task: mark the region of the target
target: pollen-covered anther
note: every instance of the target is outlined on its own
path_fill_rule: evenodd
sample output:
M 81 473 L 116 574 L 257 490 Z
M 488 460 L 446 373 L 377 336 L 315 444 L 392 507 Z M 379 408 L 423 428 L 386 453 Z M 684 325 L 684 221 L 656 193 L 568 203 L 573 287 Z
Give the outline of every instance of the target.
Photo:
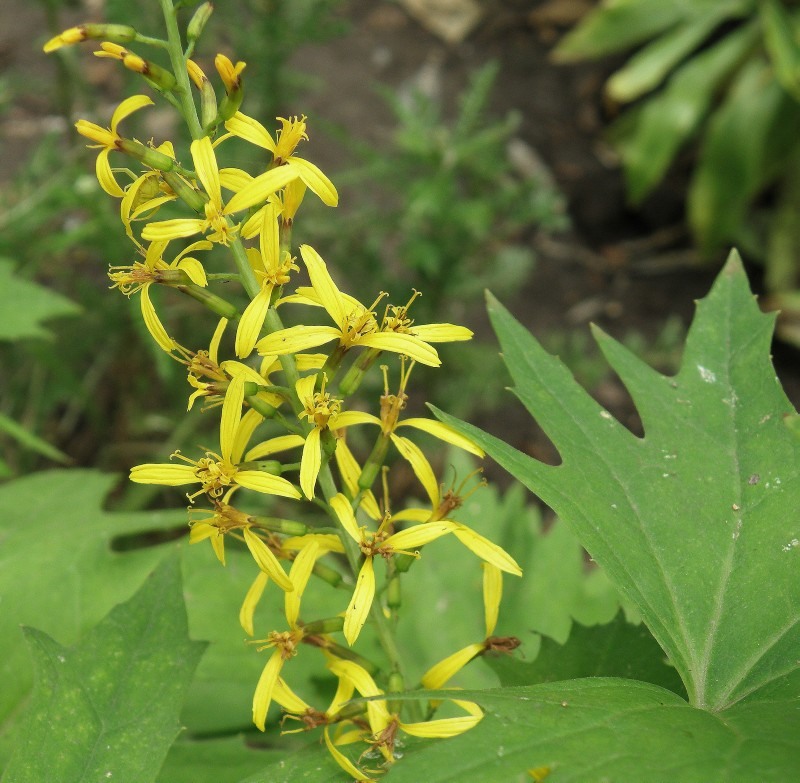
M 204 493 L 208 494 L 213 500 L 222 496 L 234 483 L 234 479 L 237 472 L 236 466 L 223 460 L 220 456 L 211 452 L 206 452 L 206 457 L 194 461 L 177 451 L 172 454 L 170 458 L 177 458 L 195 467 L 194 474 L 202 486 L 194 493 L 186 495 L 194 503 L 194 498 Z

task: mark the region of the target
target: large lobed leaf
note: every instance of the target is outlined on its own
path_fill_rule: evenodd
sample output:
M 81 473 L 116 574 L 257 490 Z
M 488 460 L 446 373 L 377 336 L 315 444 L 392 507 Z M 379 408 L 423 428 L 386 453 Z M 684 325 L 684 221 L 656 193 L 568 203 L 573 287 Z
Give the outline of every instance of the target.
M 800 523 L 798 519 L 800 442 L 786 428 L 782 417 L 795 412 L 773 372 L 769 352 L 774 316 L 761 314 L 754 300 L 737 254 L 733 254 L 707 298 L 700 302 L 687 341 L 682 367 L 674 379 L 657 373 L 599 330 L 595 333 L 604 355 L 628 388 L 642 419 L 646 436 L 636 438 L 580 388 L 560 361 L 549 355 L 497 302 L 490 302 L 490 313 L 520 398 L 558 448 L 564 464 L 547 466 L 470 427 L 464 427 L 501 463 L 556 510 L 617 585 L 632 600 L 683 679 L 693 705 L 718 711 L 739 701 L 800 696 L 800 581 L 798 577 Z
M 3 780 L 7 783 L 34 783 L 54 779 L 68 783 L 87 783 L 108 779 L 146 783 L 154 780 L 168 749 L 180 730 L 178 717 L 183 698 L 205 644 L 189 641 L 177 559 L 173 557 L 160 566 L 131 600 L 118 606 L 74 648 L 64 647 L 41 630 L 25 629 L 38 675 L 25 731 L 20 736 Z
M 108 613 L 116 604 L 129 598 L 164 554 L 165 548 L 140 549 L 130 552 L 113 552 L 111 544 L 113 538 L 186 523 L 184 514 L 145 513 L 106 513 L 100 507 L 115 478 L 97 472 L 77 469 L 43 472 L 0 486 L 0 620 L 0 765 L 11 742 L 11 726 L 32 685 L 32 668 L 20 625 L 34 626 L 66 644 L 73 644 Z

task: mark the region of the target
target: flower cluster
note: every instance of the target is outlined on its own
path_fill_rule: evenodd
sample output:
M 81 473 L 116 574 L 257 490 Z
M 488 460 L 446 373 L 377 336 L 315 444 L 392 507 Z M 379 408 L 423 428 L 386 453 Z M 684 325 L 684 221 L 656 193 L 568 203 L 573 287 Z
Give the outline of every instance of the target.
M 253 580 L 239 611 L 243 631 L 254 637 L 258 606 L 270 580 L 281 590 L 285 627 L 272 629 L 253 643 L 256 654 L 269 651 L 252 700 L 253 723 L 264 731 L 273 701 L 306 730 L 322 727 L 326 745 L 336 762 L 356 780 L 373 779 L 381 770 L 366 770 L 344 750 L 357 741 L 385 766 L 394 762 L 397 736 L 446 737 L 465 731 L 482 719 L 478 706 L 455 699 L 462 716 L 437 719 L 433 704 L 426 720 L 408 720 L 390 698 L 351 703 L 352 697 L 376 697 L 410 687 L 396 677 L 401 669 L 389 619 L 402 608 L 387 601 L 385 587 L 413 577 L 423 548 L 452 535 L 483 563 L 486 639 L 433 664 L 423 679 L 423 687 L 443 688 L 457 670 L 487 650 L 513 649 L 514 641 L 492 637 L 502 591 L 502 573 L 521 574 L 511 555 L 452 517 L 462 501 L 457 492 L 443 492 L 431 461 L 407 433 L 421 432 L 480 457 L 483 452 L 462 434 L 432 419 L 403 416 L 414 365 L 440 366 L 436 344 L 471 339 L 470 330 L 451 324 L 416 324 L 409 313 L 417 292 L 403 305 L 382 304 L 383 291 L 368 305 L 341 290 L 319 252 L 308 245 L 293 246 L 292 235 L 297 213 L 308 190 L 328 206 L 337 206 L 338 194 L 328 176 L 296 151 L 308 138 L 305 116 L 282 118 L 275 134 L 241 111 L 245 65 L 218 54 L 214 61 L 224 92 L 220 97 L 199 64 L 188 57 L 201 26 L 197 14 L 190 24 L 191 47 L 184 50 L 173 34 L 160 43 L 121 25 L 88 24 L 68 30 L 45 44 L 46 52 L 89 39 L 102 41 L 96 55 L 114 59 L 140 75 L 183 115 L 193 139 L 184 156 L 168 141 L 143 143 L 122 133 L 123 120 L 154 102 L 143 94 L 122 101 L 106 127 L 81 119 L 75 129 L 97 147 L 97 181 L 108 195 L 119 200 L 121 227 L 131 241 L 131 262 L 110 266 L 111 285 L 129 298 L 138 294 L 144 324 L 158 347 L 188 368 L 188 408 L 199 399 L 219 416 L 218 445 L 191 455 L 174 452 L 169 462 L 136 465 L 129 476 L 133 482 L 189 488 L 191 543 L 208 540 L 223 567 L 228 542 L 252 554 Z M 216 324 L 208 348 L 183 345 L 156 309 L 151 292 L 157 285 L 173 296 L 188 295 L 214 315 Z M 290 688 L 292 658 L 314 653 L 339 687 L 326 710 L 308 704 Z M 351 589 L 338 617 L 313 619 L 301 616 L 301 601 L 312 580 Z M 398 457 L 409 464 L 427 504 L 392 513 L 390 470 Z M 363 377 L 372 370 L 383 373 L 384 391 L 371 414 L 354 402 Z M 255 173 L 219 165 L 231 146 L 254 145 L 261 163 Z M 383 669 L 353 649 L 369 621 L 390 663 Z M 158 45 L 170 52 L 171 69 L 132 53 L 127 44 Z M 361 460 L 347 442 L 354 427 L 371 434 L 373 445 Z M 222 282 L 238 281 L 248 300 L 244 307 L 222 295 Z M 218 255 L 230 261 L 233 272 L 213 273 Z M 196 14 L 211 13 L 207 3 Z

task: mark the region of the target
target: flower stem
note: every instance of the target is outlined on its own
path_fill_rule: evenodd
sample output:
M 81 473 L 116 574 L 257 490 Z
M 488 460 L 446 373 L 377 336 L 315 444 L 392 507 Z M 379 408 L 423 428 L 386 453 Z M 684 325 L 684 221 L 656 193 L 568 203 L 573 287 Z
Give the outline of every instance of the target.
M 192 96 L 179 28 L 177 22 L 177 17 L 171 0 L 161 0 L 161 6 L 167 32 L 167 46 L 174 76 L 177 84 L 173 91 L 179 99 L 183 116 L 187 123 L 192 139 L 197 140 L 203 136 L 203 132 Z

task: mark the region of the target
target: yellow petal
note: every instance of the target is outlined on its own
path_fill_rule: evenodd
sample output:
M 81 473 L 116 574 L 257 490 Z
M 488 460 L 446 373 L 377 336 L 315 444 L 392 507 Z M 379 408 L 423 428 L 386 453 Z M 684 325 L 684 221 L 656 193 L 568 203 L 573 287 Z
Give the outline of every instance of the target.
M 358 526 L 349 500 L 343 494 L 339 493 L 330 500 L 330 505 L 333 509 L 346 532 L 357 542 L 360 542 L 362 537 Z
M 297 380 L 295 384 L 295 391 L 302 405 L 307 408 L 313 407 L 314 388 L 316 384 L 317 374 L 306 376 Z
M 311 574 L 314 564 L 319 553 L 318 543 L 312 539 L 307 546 L 300 550 L 292 564 L 289 574 L 289 578 L 295 589 L 284 594 L 286 620 L 290 628 L 295 628 L 299 614 L 301 598 Z
M 374 598 L 375 588 L 375 577 L 372 557 L 367 557 L 364 562 L 359 572 L 354 592 L 345 614 L 343 629 L 344 635 L 350 647 L 354 644 L 366 620 Z
M 116 132 L 117 125 L 124 119 L 136 111 L 148 105 L 153 105 L 154 101 L 145 95 L 134 95 L 122 101 L 112 115 L 110 127 L 113 132 Z
M 454 535 L 468 548 L 481 559 L 512 575 L 521 576 L 523 572 L 517 563 L 505 550 L 461 523 L 455 523 Z
M 246 358 L 251 354 L 261 332 L 269 307 L 273 287 L 271 283 L 263 286 L 253 300 L 249 303 L 241 317 L 236 334 L 235 349 L 236 355 L 240 358 Z
M 263 442 L 254 447 L 245 454 L 245 461 L 257 460 L 276 453 L 300 446 L 305 444 L 305 439 L 299 435 L 291 434 L 275 437 Z
M 351 661 L 339 659 L 335 659 L 327 667 L 338 677 L 347 679 L 352 682 L 360 694 L 365 697 L 381 696 L 384 692 L 379 689 L 370 675 L 363 667 Z M 367 703 L 368 716 L 371 729 L 376 734 L 380 733 L 388 726 L 392 719 L 384 701 L 372 700 Z
M 408 724 L 402 723 L 401 727 L 403 731 L 413 736 L 427 738 L 444 738 L 456 736 L 473 728 L 482 718 L 482 713 L 480 716 L 474 715 L 459 717 L 434 720 L 426 722 Z
M 219 170 L 220 182 L 221 186 L 236 193 L 253 180 L 253 176 L 241 169 L 235 168 L 223 168 Z
M 410 332 L 415 336 L 426 342 L 448 342 L 470 340 L 473 336 L 473 332 L 465 327 L 451 324 L 441 323 L 443 324 L 435 324 L 415 325 L 411 327 Z
M 439 504 L 439 486 L 430 463 L 416 444 L 403 437 L 393 434 L 391 436 L 392 441 L 400 453 L 411 465 L 413 471 L 424 487 L 428 495 L 433 508 L 437 508 Z
M 447 520 L 434 522 L 417 525 L 389 536 L 384 543 L 396 550 L 407 550 L 422 546 L 454 530 L 455 524 Z
M 160 221 L 146 224 L 142 232 L 142 238 L 146 241 L 168 240 L 190 236 L 202 232 L 204 225 L 202 220 L 198 219 L 171 219 L 173 220 Z
M 304 494 L 309 499 L 313 499 L 316 482 L 321 466 L 321 446 L 320 442 L 321 434 L 321 430 L 316 427 L 309 432 L 306 438 L 301 458 L 300 479 L 300 484 Z
M 247 592 L 239 613 L 239 622 L 244 631 L 250 636 L 254 636 L 254 613 L 256 608 L 269 581 L 269 575 L 265 572 L 260 570 L 256 578 L 251 585 Z
M 275 649 L 266 664 L 258 681 L 254 695 L 252 712 L 254 723 L 261 731 L 265 730 L 266 717 L 272 698 L 272 694 L 283 664 L 283 660 L 280 649 Z
M 432 666 L 422 677 L 421 683 L 424 688 L 433 690 L 442 688 L 453 676 L 484 650 L 482 642 L 468 646 L 445 658 Z
M 279 677 L 273 689 L 272 695 L 272 699 L 287 711 L 294 714 L 302 715 L 312 708 L 298 696 L 294 692 L 285 682 L 282 678 Z
M 222 410 L 220 425 L 220 439 L 221 453 L 224 460 L 230 462 L 236 432 L 241 418 L 244 398 L 244 377 L 235 377 L 230 382 L 225 394 Z
M 186 484 L 200 482 L 195 473 L 195 468 L 189 465 L 148 463 L 132 467 L 130 473 L 130 480 L 135 483 L 143 483 L 170 486 L 178 486 Z
M 280 206 L 270 201 L 263 210 L 263 220 L 261 229 L 259 246 L 266 270 L 271 273 L 277 272 L 280 264 L 280 242 L 278 220 L 280 213 Z
M 221 318 L 216 327 L 212 337 L 209 349 L 209 357 L 212 362 L 218 363 L 218 352 L 222 337 L 228 322 L 228 318 Z
M 114 176 L 108 158 L 110 149 L 102 149 L 98 155 L 96 161 L 96 175 L 101 188 L 107 193 L 113 197 L 121 198 L 125 195 Z
M 256 370 L 245 363 L 233 360 L 226 360 L 219 365 L 221 369 L 233 378 L 241 376 L 247 381 L 260 385 L 264 384 L 264 379 Z
M 217 162 L 210 138 L 205 136 L 191 143 L 190 150 L 194 163 L 196 172 L 211 203 L 219 207 L 222 203 L 220 178 Z
M 273 152 L 275 151 L 276 145 L 271 135 L 262 124 L 253 118 L 246 115 L 238 111 L 233 117 L 225 123 L 225 128 L 234 135 L 258 146 Z
M 358 411 L 345 411 L 337 416 L 335 420 L 335 429 L 340 430 L 354 425 L 365 424 L 372 424 L 381 426 L 381 420 L 377 417 L 369 413 Z
M 262 493 L 297 499 L 302 497 L 299 491 L 287 480 L 279 476 L 275 476 L 261 471 L 253 470 L 241 470 L 236 473 L 236 483 L 242 486 Z
M 207 280 L 205 270 L 201 262 L 193 258 L 183 258 L 178 264 L 178 268 L 186 272 L 191 281 L 197 285 L 203 287 L 207 287 Z
M 254 559 L 261 570 L 265 573 L 283 590 L 287 592 L 294 590 L 294 585 L 285 573 L 276 557 L 262 539 L 254 534 L 249 527 L 244 527 L 244 539 Z
M 280 356 L 317 347 L 341 336 L 341 332 L 334 327 L 297 325 L 293 327 L 276 331 L 258 341 L 255 347 L 259 354 Z
M 500 604 L 502 599 L 502 590 L 503 586 L 502 577 L 502 571 L 495 566 L 489 563 L 484 563 L 483 566 L 484 571 L 483 576 L 483 593 L 486 633 L 486 638 L 490 637 L 494 632 L 498 617 Z
M 358 339 L 358 344 L 364 346 L 405 355 L 421 364 L 434 367 L 440 366 L 441 362 L 436 351 L 433 347 L 409 334 L 389 332 L 379 332 L 366 335 Z
M 344 547 L 340 537 L 335 534 L 308 534 L 301 536 L 292 536 L 287 538 L 282 541 L 282 548 L 286 550 L 300 550 L 308 546 L 311 540 L 315 541 L 320 553 L 333 552 L 344 553 Z
M 298 176 L 297 172 L 286 166 L 280 166 L 256 177 L 244 187 L 232 196 L 224 210 L 224 214 L 229 214 L 246 209 L 266 201 L 268 197 L 276 192 Z
M 440 422 L 424 418 L 411 418 L 401 421 L 397 426 L 397 428 L 408 426 L 421 430 L 441 440 L 463 449 L 479 457 L 484 457 L 484 451 L 474 443 L 467 437 L 458 432 L 453 428 Z
M 310 245 L 301 245 L 300 249 L 302 257 L 308 271 L 314 293 L 337 325 L 343 330 L 346 326 L 346 317 L 351 308 L 344 299 L 342 294 L 329 274 L 326 264 L 318 253 Z
M 176 348 L 176 343 L 168 334 L 159 319 L 156 313 L 149 296 L 149 290 L 150 284 L 148 283 L 142 287 L 140 294 L 140 303 L 143 319 L 147 329 L 157 344 L 167 353 L 171 353 Z
M 287 165 L 296 171 L 300 180 L 328 206 L 334 207 L 338 205 L 338 192 L 329 178 L 314 164 L 304 159 L 291 156 L 288 161 Z
M 343 437 L 337 441 L 337 446 L 334 454 L 341 477 L 349 493 L 354 497 L 359 493 L 358 480 L 362 471 Z M 368 489 L 364 494 L 360 507 L 374 520 L 380 520 L 383 516 L 372 492 Z
M 243 452 L 250 440 L 254 431 L 263 420 L 264 417 L 257 411 L 251 408 L 242 417 L 236 431 L 231 453 L 231 461 L 235 464 L 240 462 Z
M 355 780 L 361 783 L 365 783 L 372 780 L 368 775 L 352 763 L 334 744 L 329 735 L 329 726 L 326 725 L 323 730 L 324 739 L 327 748 L 334 760 L 340 767 L 344 771 Z

